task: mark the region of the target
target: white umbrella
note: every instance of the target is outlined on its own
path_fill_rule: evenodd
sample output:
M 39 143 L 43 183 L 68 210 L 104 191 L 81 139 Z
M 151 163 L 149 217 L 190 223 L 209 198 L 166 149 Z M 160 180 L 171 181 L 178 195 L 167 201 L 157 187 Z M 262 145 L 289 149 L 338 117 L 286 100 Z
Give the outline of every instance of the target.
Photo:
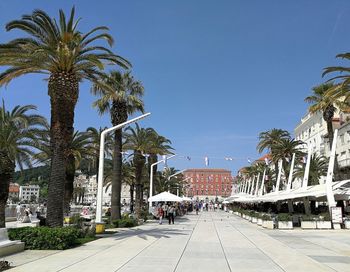
M 183 201 L 192 201 L 192 199 L 188 197 L 184 196 L 182 198 Z
M 182 202 L 183 200 L 182 198 L 168 192 L 163 192 L 159 194 L 153 196 L 148 199 L 148 202 L 158 202 L 163 201 L 178 202 Z

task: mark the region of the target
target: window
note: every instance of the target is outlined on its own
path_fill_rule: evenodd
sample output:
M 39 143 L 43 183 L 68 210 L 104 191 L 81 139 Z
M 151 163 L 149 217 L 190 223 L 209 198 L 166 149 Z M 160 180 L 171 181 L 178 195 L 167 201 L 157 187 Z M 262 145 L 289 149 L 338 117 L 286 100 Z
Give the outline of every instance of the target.
M 344 144 L 344 134 L 341 134 L 340 136 L 341 144 Z

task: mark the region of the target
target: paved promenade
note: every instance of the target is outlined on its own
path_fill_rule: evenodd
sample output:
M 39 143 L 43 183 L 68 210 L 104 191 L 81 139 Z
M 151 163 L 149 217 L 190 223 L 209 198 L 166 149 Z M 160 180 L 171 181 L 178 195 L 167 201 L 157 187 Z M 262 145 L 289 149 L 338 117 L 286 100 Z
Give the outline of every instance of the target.
M 191 214 L 177 220 L 174 225 L 149 223 L 133 229 L 120 232 L 111 237 L 100 239 L 71 250 L 59 251 L 27 251 L 4 258 L 17 267 L 10 270 L 11 272 L 72 271 L 96 272 L 113 271 L 161 272 L 176 271 L 180 272 L 195 271 L 205 272 L 248 271 L 309 271 L 350 271 L 350 232 L 344 230 L 336 231 L 311 231 L 295 230 L 291 231 L 265 230 L 238 217 L 221 212 L 204 212 L 199 215 Z

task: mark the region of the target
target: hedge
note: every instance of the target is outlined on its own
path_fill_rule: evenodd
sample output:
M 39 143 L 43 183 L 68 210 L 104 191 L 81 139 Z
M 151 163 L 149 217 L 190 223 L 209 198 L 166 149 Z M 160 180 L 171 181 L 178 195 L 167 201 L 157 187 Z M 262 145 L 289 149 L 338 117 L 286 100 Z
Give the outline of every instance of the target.
M 77 228 L 73 227 L 58 227 L 54 228 L 44 227 L 26 227 L 22 228 L 18 228 L 8 229 L 9 240 L 20 240 L 25 243 L 25 249 L 53 250 L 61 250 L 73 247 L 77 244 L 76 241 L 80 238 L 85 237 L 85 233 L 81 230 Z

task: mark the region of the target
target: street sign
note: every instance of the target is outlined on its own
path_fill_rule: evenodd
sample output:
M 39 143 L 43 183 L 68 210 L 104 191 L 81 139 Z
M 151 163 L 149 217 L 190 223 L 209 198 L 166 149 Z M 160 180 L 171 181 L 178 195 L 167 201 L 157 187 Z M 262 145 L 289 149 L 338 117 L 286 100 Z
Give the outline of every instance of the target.
M 342 208 L 340 207 L 331 207 L 331 213 L 332 223 L 341 223 L 343 222 L 342 215 Z

